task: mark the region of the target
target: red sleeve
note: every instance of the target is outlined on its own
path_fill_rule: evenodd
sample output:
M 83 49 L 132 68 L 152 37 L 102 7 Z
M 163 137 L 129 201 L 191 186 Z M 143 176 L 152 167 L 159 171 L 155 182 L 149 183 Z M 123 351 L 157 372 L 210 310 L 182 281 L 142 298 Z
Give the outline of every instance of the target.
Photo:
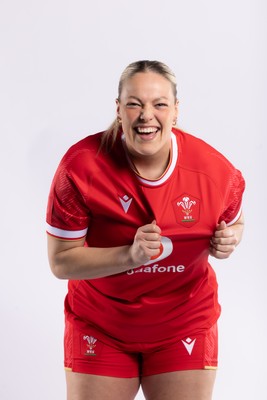
M 84 196 L 81 185 L 77 183 L 78 179 L 73 176 L 70 172 L 65 159 L 63 158 L 57 170 L 52 183 L 48 200 L 46 223 L 47 221 L 47 232 L 54 236 L 66 239 L 78 239 L 86 236 L 89 220 L 89 211 Z
M 228 225 L 235 223 L 239 218 L 241 214 L 242 208 L 242 197 L 245 187 L 245 182 L 243 176 L 239 170 L 235 169 L 228 178 L 228 180 L 226 175 L 226 180 L 224 183 L 226 186 L 224 205 L 220 219 L 220 221 L 224 220 Z

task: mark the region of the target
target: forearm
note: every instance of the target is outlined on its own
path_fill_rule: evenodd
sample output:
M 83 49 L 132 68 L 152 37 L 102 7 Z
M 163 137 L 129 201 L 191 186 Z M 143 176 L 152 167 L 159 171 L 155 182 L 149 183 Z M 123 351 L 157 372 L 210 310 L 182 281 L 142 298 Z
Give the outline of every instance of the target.
M 129 246 L 120 246 L 122 247 L 105 248 L 76 247 L 60 251 L 50 259 L 50 264 L 53 274 L 60 279 L 92 279 L 121 273 L 133 267 L 131 264 L 131 260 L 129 254 Z

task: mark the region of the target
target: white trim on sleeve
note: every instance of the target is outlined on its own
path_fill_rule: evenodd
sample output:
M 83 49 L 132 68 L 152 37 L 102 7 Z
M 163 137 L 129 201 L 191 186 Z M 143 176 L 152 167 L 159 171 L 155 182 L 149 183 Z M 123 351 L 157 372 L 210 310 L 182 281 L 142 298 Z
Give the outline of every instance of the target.
M 236 222 L 237 222 L 241 215 L 242 211 L 242 207 L 241 206 L 237 214 L 234 219 L 226 224 L 227 226 L 231 226 L 232 225 Z
M 64 239 L 79 239 L 85 236 L 86 236 L 88 228 L 82 230 L 70 231 L 56 228 L 46 223 L 46 231 L 53 236 Z

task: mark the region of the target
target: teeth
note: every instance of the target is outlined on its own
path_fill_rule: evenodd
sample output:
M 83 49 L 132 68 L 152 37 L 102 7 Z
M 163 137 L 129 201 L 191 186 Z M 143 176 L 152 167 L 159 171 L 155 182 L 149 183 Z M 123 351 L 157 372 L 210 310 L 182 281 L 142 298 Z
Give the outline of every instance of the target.
M 138 126 L 137 131 L 140 133 L 153 133 L 157 131 L 158 129 L 154 127 L 143 128 L 139 127 Z

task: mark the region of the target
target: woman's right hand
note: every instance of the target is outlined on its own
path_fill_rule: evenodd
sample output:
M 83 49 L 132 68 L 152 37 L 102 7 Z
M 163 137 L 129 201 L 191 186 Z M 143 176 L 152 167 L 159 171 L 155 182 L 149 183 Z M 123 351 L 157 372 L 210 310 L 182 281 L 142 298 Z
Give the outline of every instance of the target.
M 152 257 L 156 257 L 159 253 L 161 244 L 161 230 L 154 219 L 152 223 L 142 226 L 138 228 L 134 238 L 134 241 L 129 250 L 130 254 L 131 262 L 133 268 L 137 267 L 144 264 L 149 261 Z

